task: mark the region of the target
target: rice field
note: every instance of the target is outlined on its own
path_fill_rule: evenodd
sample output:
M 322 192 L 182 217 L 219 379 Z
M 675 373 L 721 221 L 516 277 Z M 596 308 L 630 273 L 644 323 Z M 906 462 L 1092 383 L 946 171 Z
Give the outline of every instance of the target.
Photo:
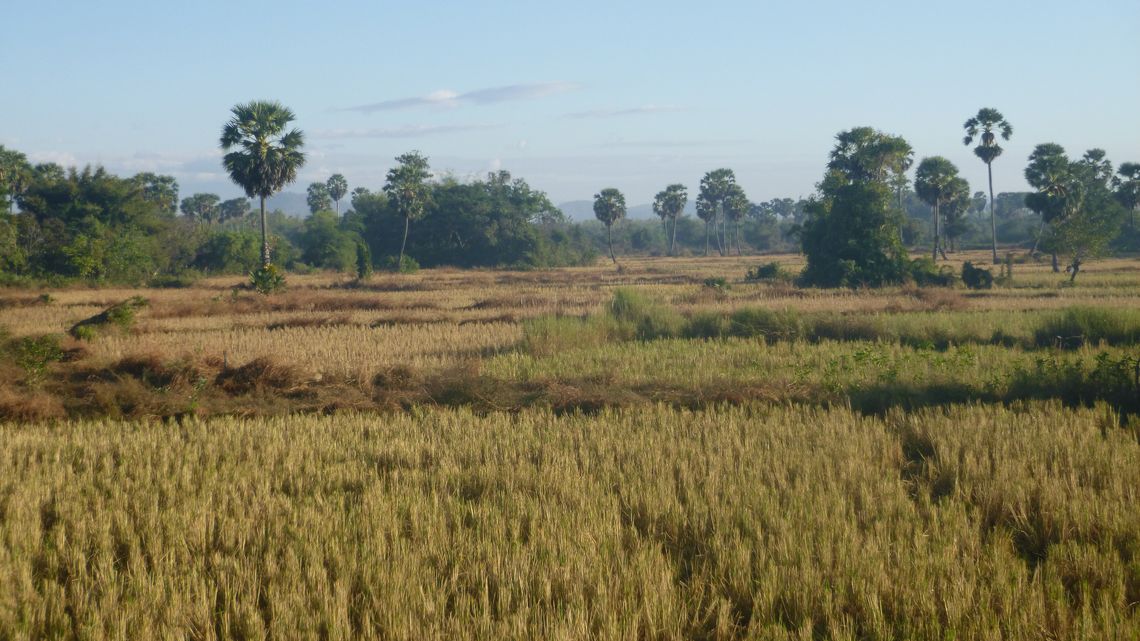
M 1140 353 L 1140 260 L 1118 259 L 1090 263 L 1072 287 L 1045 264 L 1015 264 L 1012 283 L 990 290 L 900 287 L 877 290 L 814 290 L 742 278 L 751 266 L 774 259 L 791 271 L 803 265 L 798 257 L 627 259 L 613 266 L 529 272 L 434 270 L 357 282 L 335 274 L 290 277 L 288 292 L 266 298 L 242 289 L 240 278 L 211 278 L 186 289 L 0 290 L 0 639 L 1120 639 L 1140 637 Z M 72 325 L 134 295 L 148 299 L 131 324 L 77 340 L 65 334 Z

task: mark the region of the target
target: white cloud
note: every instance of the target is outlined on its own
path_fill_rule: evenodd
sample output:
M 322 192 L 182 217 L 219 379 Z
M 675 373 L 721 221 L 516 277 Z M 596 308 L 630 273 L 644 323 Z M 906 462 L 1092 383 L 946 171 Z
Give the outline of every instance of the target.
M 606 118 L 676 112 L 683 111 L 681 107 L 669 105 L 653 105 L 651 104 L 638 107 L 620 109 L 598 110 L 592 110 L 570 113 L 565 116 L 569 118 L 580 119 Z
M 535 99 L 578 89 L 580 85 L 564 82 L 547 82 L 541 83 L 516 84 L 485 88 L 461 93 L 451 90 L 443 89 L 421 96 L 392 99 L 340 109 L 342 111 L 354 111 L 365 113 L 430 106 L 455 107 L 465 103 L 484 104 Z
M 319 130 L 313 133 L 314 138 L 325 139 L 358 139 L 381 138 L 412 138 L 440 134 L 493 129 L 499 126 L 491 124 L 470 124 L 466 125 L 405 125 L 397 127 L 362 129 L 341 129 Z

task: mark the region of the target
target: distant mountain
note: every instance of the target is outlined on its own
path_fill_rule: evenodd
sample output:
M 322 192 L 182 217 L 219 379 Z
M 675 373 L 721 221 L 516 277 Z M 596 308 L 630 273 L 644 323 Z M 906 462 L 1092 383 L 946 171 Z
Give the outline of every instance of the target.
M 267 199 L 266 204 L 267 211 L 279 210 L 288 215 L 299 218 L 307 218 L 310 214 L 306 194 L 295 192 L 281 192 Z M 259 206 L 258 199 L 251 199 L 252 209 L 256 210 Z
M 570 220 L 578 222 L 595 220 L 593 209 L 593 200 L 577 200 L 560 204 L 559 207 Z M 627 218 L 640 220 L 657 218 L 650 203 L 631 206 L 627 206 Z M 695 207 L 691 199 L 685 209 L 685 215 L 695 216 Z

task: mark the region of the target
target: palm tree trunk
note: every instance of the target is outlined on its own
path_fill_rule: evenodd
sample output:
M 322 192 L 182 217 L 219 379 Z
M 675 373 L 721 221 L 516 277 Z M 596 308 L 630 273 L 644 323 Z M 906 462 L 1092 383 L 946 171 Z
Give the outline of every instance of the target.
M 612 261 L 616 266 L 616 258 L 614 254 L 612 240 L 612 225 L 607 225 L 607 237 L 610 256 Z
M 264 195 L 260 195 L 260 219 L 262 243 L 262 267 L 268 267 L 271 263 L 270 251 L 268 242 L 266 213 L 265 202 L 266 199 Z
M 1038 247 L 1045 228 L 1045 221 L 1043 217 L 1035 242 L 1032 248 L 1029 253 L 1030 257 L 1031 256 L 1036 253 Z
M 709 253 L 709 222 L 707 219 L 705 222 L 706 233 L 705 242 L 704 256 L 707 257 Z
M 674 216 L 673 221 L 673 227 L 672 234 L 670 242 L 669 250 L 669 254 L 673 256 L 675 249 L 675 244 L 678 218 Z
M 993 189 L 992 172 L 992 162 L 987 162 L 988 179 L 990 200 L 991 218 L 992 246 L 992 256 L 993 264 L 999 264 L 999 260 L 997 251 L 996 234 L 996 222 L 995 205 Z
M 396 271 L 401 272 L 403 268 L 403 261 L 406 244 L 406 241 L 410 224 L 410 217 L 405 215 L 405 227 L 398 262 L 396 266 Z
M 742 254 L 740 242 L 740 222 L 736 220 L 735 227 L 736 245 L 737 253 L 738 257 L 743 255 Z
M 932 249 L 932 258 L 936 263 L 938 256 L 938 250 L 939 228 L 938 221 L 939 215 L 937 202 L 932 207 L 933 238 Z

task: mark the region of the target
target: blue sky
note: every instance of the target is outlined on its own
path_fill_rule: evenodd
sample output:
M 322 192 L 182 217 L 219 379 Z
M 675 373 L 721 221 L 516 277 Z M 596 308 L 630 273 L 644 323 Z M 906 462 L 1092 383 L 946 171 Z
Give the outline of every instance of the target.
M 583 199 L 610 185 L 624 191 L 630 204 L 647 202 L 668 183 L 681 182 L 695 192 L 702 173 L 718 167 L 732 167 L 752 200 L 809 194 L 820 177 L 836 132 L 865 124 L 908 138 L 918 157 L 941 154 L 956 162 L 976 190 L 984 188 L 985 168 L 961 142 L 961 124 L 981 106 L 998 107 L 1014 125 L 1014 136 L 995 166 L 996 190 L 1025 189 L 1021 174 L 1027 156 L 1037 142 L 1059 142 L 1074 155 L 1101 146 L 1114 162 L 1140 161 L 1140 2 L 1129 0 L 973 2 L 670 2 L 378 2 L 142 1 L 6 2 L 4 35 L 0 40 L 0 143 L 40 162 L 97 163 L 123 175 L 148 170 L 177 176 L 184 196 L 199 190 L 238 196 L 221 169 L 216 139 L 232 105 L 253 99 L 276 99 L 293 108 L 308 139 L 309 160 L 291 191 L 340 171 L 353 187 L 379 188 L 394 156 L 415 148 L 429 155 L 434 169 L 470 177 L 503 167 L 548 193 L 555 202 Z

